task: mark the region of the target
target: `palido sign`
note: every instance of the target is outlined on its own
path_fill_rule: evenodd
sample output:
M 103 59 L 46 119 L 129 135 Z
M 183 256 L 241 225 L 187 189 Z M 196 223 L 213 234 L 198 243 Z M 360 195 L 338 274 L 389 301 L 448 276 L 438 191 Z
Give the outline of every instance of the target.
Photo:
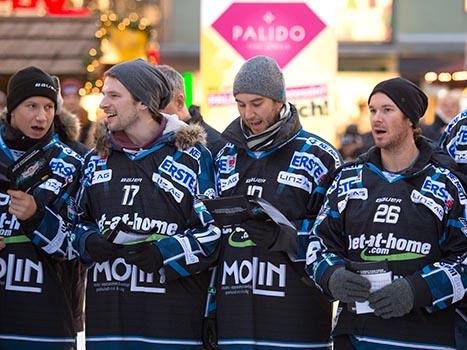
M 213 23 L 212 27 L 245 59 L 258 55 L 267 55 L 275 58 L 281 68 L 285 66 L 311 41 L 327 26 L 319 18 L 305 3 L 234 3 Z
M 200 68 L 201 94 L 201 108 L 204 119 L 215 128 L 221 131 L 239 115 L 232 89 L 235 76 L 246 60 L 258 55 L 268 56 L 276 60 L 284 75 L 287 101 L 294 104 L 298 112 L 303 128 L 332 142 L 335 138 L 334 101 L 334 84 L 337 68 L 337 42 L 335 24 L 337 0 L 318 1 L 314 0 L 293 1 L 277 0 L 225 0 L 219 1 L 201 0 Z M 236 182 L 234 178 L 228 181 Z

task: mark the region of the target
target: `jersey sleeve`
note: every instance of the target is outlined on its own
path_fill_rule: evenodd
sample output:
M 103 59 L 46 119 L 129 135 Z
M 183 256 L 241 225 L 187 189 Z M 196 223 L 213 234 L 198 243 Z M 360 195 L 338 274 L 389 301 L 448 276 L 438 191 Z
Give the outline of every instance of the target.
M 337 194 L 337 190 L 341 176 L 340 172 L 333 180 L 330 186 L 326 192 L 324 202 L 315 221 L 309 238 L 309 242 L 306 254 L 306 270 L 309 276 L 321 290 L 331 297 L 331 295 L 327 288 L 328 280 L 331 273 L 338 267 L 345 265 L 346 249 L 344 238 L 343 215 L 338 209 Z
M 57 157 L 52 160 L 62 165 L 61 170 L 61 174 L 58 170 L 54 171 L 59 174 L 55 174 L 32 190 L 32 194 L 36 200 L 37 208 L 36 214 L 31 218 L 21 222 L 24 231 L 32 243 L 48 254 L 55 257 L 70 259 L 76 257 L 77 253 L 73 248 L 70 237 L 73 226 L 77 219 L 77 207 L 75 198 L 79 187 L 79 176 L 82 164 L 82 158 L 68 148 L 57 145 L 63 149 Z
M 306 207 L 306 216 L 302 218 L 292 221 L 297 230 L 296 234 L 297 246 L 297 254 L 295 257 L 289 256 L 293 261 L 300 262 L 304 262 L 306 258 L 306 254 L 310 240 L 310 233 L 317 217 L 324 202 L 326 189 L 328 187 L 328 183 L 338 167 L 342 164 L 342 159 L 339 153 L 329 144 L 321 140 L 317 140 L 318 143 L 313 147 L 318 150 L 317 155 L 324 166 L 325 172 L 320 174 L 319 178 L 310 179 L 313 183 L 313 189 L 308 199 Z
M 441 258 L 437 261 L 427 265 L 420 271 L 412 275 L 407 277 L 410 281 L 415 292 L 415 304 L 419 306 L 427 306 L 429 310 L 437 310 L 444 309 L 453 304 L 463 299 L 465 291 L 467 288 L 467 219 L 466 215 L 467 211 L 467 199 L 464 188 L 458 178 L 451 174 L 446 175 L 451 183 L 451 191 L 452 203 L 448 203 L 447 212 L 447 216 L 445 220 L 445 228 L 443 233 L 439 240 L 439 245 L 441 252 Z
M 457 163 L 461 170 L 465 173 L 467 172 L 467 109 L 456 116 L 448 125 L 441 136 L 439 146 L 446 151 L 451 158 Z
M 198 161 L 199 165 L 197 180 L 197 194 L 188 200 L 192 201 L 192 210 L 190 222 L 184 232 L 161 240 L 154 243 L 158 248 L 163 256 L 165 275 L 168 280 L 191 275 L 196 274 L 208 268 L 213 264 L 217 257 L 217 249 L 221 235 L 221 229 L 216 226 L 213 219 L 201 199 L 206 197 L 213 198 L 216 196 L 214 172 L 211 154 L 208 150 L 200 146 L 201 156 Z

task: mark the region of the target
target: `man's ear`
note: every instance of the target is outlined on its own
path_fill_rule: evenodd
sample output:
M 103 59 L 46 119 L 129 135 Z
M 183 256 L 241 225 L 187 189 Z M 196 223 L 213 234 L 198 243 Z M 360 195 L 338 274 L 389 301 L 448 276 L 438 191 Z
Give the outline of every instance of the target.
M 175 105 L 178 111 L 181 111 L 185 106 L 185 95 L 181 93 L 179 93 L 175 96 L 174 101 L 175 99 Z
M 143 102 L 139 101 L 137 101 L 136 104 L 136 108 L 139 110 L 143 111 L 148 109 L 148 108 Z

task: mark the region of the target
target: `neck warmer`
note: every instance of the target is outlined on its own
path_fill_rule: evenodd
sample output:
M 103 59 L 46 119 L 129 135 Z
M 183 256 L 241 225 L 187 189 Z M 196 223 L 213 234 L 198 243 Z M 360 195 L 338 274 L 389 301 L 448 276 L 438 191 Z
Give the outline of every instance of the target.
M 281 127 L 287 119 L 291 116 L 289 103 L 285 103 L 280 112 L 280 116 L 278 121 L 259 134 L 252 134 L 250 129 L 244 124 L 242 119 L 240 119 L 240 125 L 243 133 L 246 140 L 246 144 L 249 149 L 253 151 L 259 151 L 267 149 L 274 141 L 275 136 L 279 131 Z
M 11 149 L 22 151 L 26 151 L 34 146 L 38 143 L 47 143 L 51 141 L 53 136 L 54 130 L 53 124 L 42 138 L 38 139 L 34 139 L 30 138 L 25 135 L 20 131 L 14 128 L 8 123 L 8 122 L 4 123 L 3 138 L 7 146 Z

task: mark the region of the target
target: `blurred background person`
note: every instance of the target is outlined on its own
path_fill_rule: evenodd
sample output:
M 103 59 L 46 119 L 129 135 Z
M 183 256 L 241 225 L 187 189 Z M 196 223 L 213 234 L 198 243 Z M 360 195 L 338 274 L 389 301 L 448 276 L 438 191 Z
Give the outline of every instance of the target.
M 3 111 L 3 110 L 6 106 L 6 94 L 2 91 L 0 89 L 0 112 Z
M 364 146 L 363 139 L 358 130 L 358 126 L 354 124 L 350 124 L 340 138 L 340 145 L 339 152 L 344 160 L 345 161 L 350 161 L 356 158 L 360 154 L 362 153 L 362 147 Z
M 89 147 L 93 147 L 94 142 L 93 137 L 95 127 L 93 122 L 88 119 L 88 113 L 80 104 L 81 96 L 79 95 L 79 91 L 83 84 L 79 81 L 74 79 L 65 79 L 61 84 L 61 89 L 63 100 L 63 107 L 68 111 L 78 116 L 81 126 L 81 130 L 79 140 L 80 142 Z
M 461 102 L 462 92 L 457 89 L 453 89 L 455 90 L 450 90 L 444 95 L 440 97 L 436 106 L 436 112 L 434 120 L 432 124 L 428 125 L 422 125 L 422 131 L 423 135 L 437 142 L 440 138 L 443 132 L 446 127 L 450 122 L 461 110 Z
M 221 137 L 219 132 L 204 121 L 198 106 L 191 105 L 189 109 L 186 106 L 186 99 L 184 79 L 181 74 L 172 67 L 168 65 L 159 65 L 158 67 L 163 73 L 173 88 L 171 101 L 161 112 L 168 114 L 174 114 L 178 116 L 180 120 L 181 120 L 188 124 L 192 124 L 196 123 L 201 125 L 206 132 L 207 136 L 207 147 L 215 154 L 220 147 Z

